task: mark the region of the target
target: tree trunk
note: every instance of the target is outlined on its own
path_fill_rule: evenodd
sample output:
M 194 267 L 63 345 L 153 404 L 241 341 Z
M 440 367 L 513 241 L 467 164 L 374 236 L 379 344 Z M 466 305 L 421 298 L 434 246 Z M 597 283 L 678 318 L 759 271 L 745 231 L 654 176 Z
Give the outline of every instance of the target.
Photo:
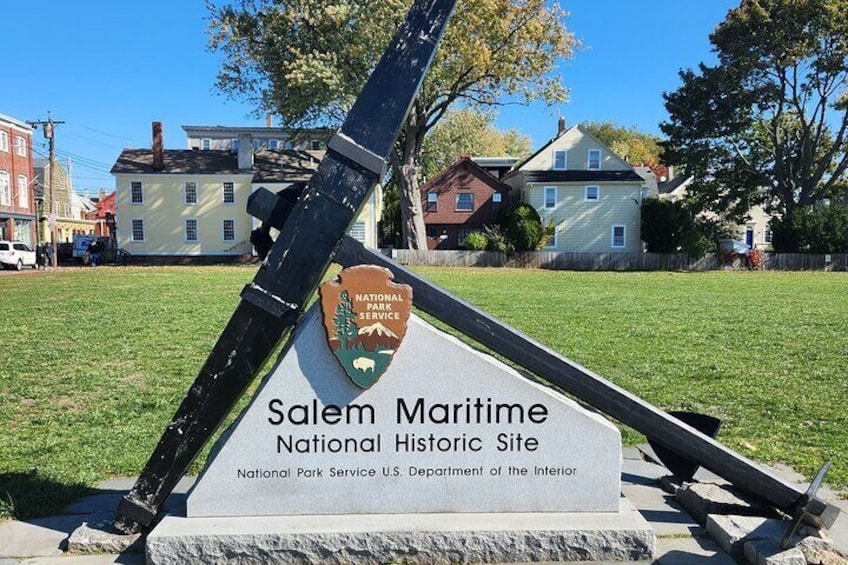
M 427 238 L 423 215 L 419 176 L 421 168 L 420 161 L 420 148 L 423 141 L 424 131 L 422 127 L 411 125 L 406 128 L 404 139 L 399 142 L 393 163 L 398 180 L 402 229 L 402 236 L 404 247 L 411 249 L 427 249 Z

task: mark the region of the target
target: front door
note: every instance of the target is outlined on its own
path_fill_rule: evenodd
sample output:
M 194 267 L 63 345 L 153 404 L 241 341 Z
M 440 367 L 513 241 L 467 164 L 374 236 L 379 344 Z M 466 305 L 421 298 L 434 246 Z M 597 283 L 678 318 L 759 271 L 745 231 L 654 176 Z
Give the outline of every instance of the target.
M 754 228 L 750 225 L 746 230 L 745 238 L 745 242 L 752 250 L 754 247 Z

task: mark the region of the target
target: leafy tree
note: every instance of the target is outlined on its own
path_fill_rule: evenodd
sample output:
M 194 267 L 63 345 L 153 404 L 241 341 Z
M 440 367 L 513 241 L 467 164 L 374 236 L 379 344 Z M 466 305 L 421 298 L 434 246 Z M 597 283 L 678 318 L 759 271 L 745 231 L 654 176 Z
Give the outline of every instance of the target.
M 796 210 L 787 220 L 773 223 L 773 246 L 777 252 L 836 253 L 848 252 L 848 205 L 842 204 L 832 204 L 828 206 L 807 206 Z
M 641 238 L 645 243 L 648 252 L 663 253 L 673 253 L 681 249 L 686 232 L 691 229 L 692 217 L 682 201 L 671 202 L 652 198 L 644 200 L 641 210 Z
M 240 0 L 219 6 L 210 3 L 210 47 L 224 55 L 216 86 L 232 97 L 249 97 L 256 105 L 258 115 L 268 111 L 277 113 L 288 126 L 338 125 L 407 12 L 412 0 Z M 557 3 L 544 0 L 466 0 L 458 4 L 440 48 L 389 161 L 399 185 L 404 238 L 410 248 L 427 248 L 419 188 L 424 139 L 454 103 L 484 108 L 507 102 L 563 102 L 568 92 L 552 72 L 561 58 L 570 57 L 577 42 L 564 26 L 565 14 Z
M 424 173 L 429 177 L 434 175 L 451 165 L 460 155 L 465 153 L 475 156 L 512 156 L 520 159 L 532 154 L 532 140 L 516 130 L 499 131 L 493 124 L 493 115 L 468 108 L 449 112 L 432 129 L 429 135 L 425 138 L 421 156 Z
M 848 74 L 848 11 L 844 0 L 743 0 L 738 8 L 732 9 L 710 37 L 718 62 L 715 66 L 700 65 L 697 71 L 685 70 L 680 73 L 683 84 L 676 92 L 664 94 L 670 119 L 660 127 L 669 138 L 665 157 L 669 162 L 684 164 L 697 181 L 689 190 L 700 210 L 711 210 L 734 222 L 743 220 L 751 206 L 762 203 L 769 212 L 790 221 L 794 211 L 833 195 L 838 185 L 845 177 L 848 160 L 848 94 L 845 87 Z
M 643 202 L 641 212 L 641 238 L 645 243 L 648 252 L 667 253 L 683 252 L 695 257 L 700 257 L 716 248 L 718 238 L 724 236 L 724 232 L 718 229 L 718 224 L 703 217 L 696 217 L 692 210 L 682 201 L 671 201 L 655 199 L 648 199 Z
M 590 122 L 581 124 L 584 128 L 595 136 L 617 154 L 625 158 L 634 165 L 644 165 L 655 169 L 661 165 L 662 159 L 662 150 L 659 137 L 643 132 L 634 126 L 628 127 L 618 125 L 610 121 L 604 122 Z
M 333 319 L 336 336 L 340 341 L 340 345 L 341 349 L 346 350 L 350 349 L 351 341 L 357 337 L 358 333 L 358 328 L 355 322 L 356 317 L 348 292 L 344 289 L 340 294 L 340 301 L 335 310 Z

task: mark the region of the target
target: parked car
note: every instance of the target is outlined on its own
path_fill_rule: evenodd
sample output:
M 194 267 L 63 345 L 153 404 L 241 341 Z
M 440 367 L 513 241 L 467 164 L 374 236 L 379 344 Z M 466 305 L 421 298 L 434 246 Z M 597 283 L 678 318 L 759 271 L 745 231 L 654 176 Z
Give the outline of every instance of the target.
M 36 253 L 25 244 L 21 242 L 0 240 L 0 264 L 4 268 L 13 268 L 20 270 L 25 266 L 29 266 L 35 269 L 37 268 L 36 257 Z

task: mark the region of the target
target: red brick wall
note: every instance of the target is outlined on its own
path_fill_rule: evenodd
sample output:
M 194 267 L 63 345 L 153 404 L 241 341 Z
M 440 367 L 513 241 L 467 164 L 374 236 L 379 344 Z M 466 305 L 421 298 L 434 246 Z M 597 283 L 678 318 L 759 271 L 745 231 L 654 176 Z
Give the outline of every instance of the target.
M 476 168 L 467 161 L 458 163 L 424 187 L 422 206 L 425 224 L 428 229 L 428 248 L 433 249 L 455 249 L 459 246 L 458 234 L 460 230 L 480 229 L 485 225 L 493 225 L 498 222 L 500 213 L 508 205 L 509 197 L 507 188 L 493 178 L 485 178 L 489 175 L 481 176 Z M 469 211 L 456 211 L 456 200 L 459 193 L 469 193 L 473 195 L 473 209 Z M 428 193 L 437 194 L 436 211 L 428 211 Z M 496 192 L 501 194 L 501 203 L 493 203 L 493 196 Z M 430 236 L 435 232 L 435 237 Z
M 11 206 L 0 206 L 0 219 L 9 213 L 32 217 L 32 227 L 33 231 L 31 235 L 34 242 L 35 217 L 34 182 L 32 143 L 32 133 L 20 128 L 0 118 L 0 131 L 5 132 L 8 137 L 8 151 L 0 151 L 0 170 L 8 172 L 11 192 Z M 18 174 L 26 175 L 28 184 L 28 207 L 19 206 Z M 26 149 L 26 156 L 19 156 L 16 151 L 16 137 L 24 137 Z M 6 237 L 12 238 L 14 234 L 14 219 L 8 219 L 4 223 Z

